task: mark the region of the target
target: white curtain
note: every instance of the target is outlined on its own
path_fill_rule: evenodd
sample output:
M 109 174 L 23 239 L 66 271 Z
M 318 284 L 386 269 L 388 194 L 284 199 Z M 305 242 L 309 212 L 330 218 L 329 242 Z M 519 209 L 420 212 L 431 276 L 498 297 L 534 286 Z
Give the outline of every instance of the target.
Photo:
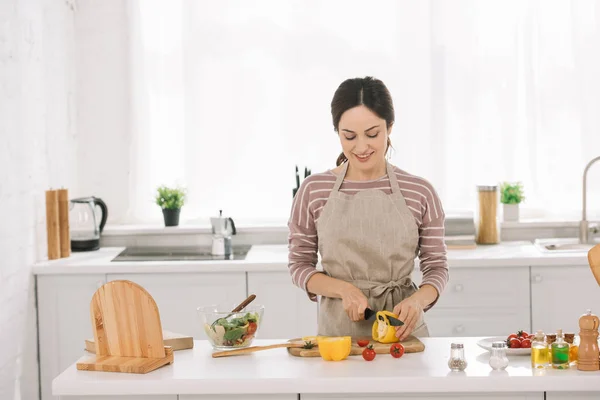
M 345 78 L 372 75 L 382 79 L 393 93 L 397 119 L 392 135 L 392 163 L 431 181 L 441 196 L 447 213 L 475 210 L 476 184 L 522 180 L 527 195 L 523 216 L 579 219 L 581 211 L 581 177 L 585 163 L 600 153 L 600 0 L 551 1 L 489 0 L 372 1 L 300 1 L 260 0 L 183 1 L 140 0 L 132 2 L 132 54 L 133 120 L 131 192 L 131 220 L 150 220 L 160 217 L 151 199 L 155 187 L 162 183 L 186 185 L 189 197 L 182 219 L 205 218 L 220 211 L 240 220 L 286 222 L 295 185 L 294 167 L 308 167 L 315 173 L 332 167 L 341 147 L 332 126 L 329 106 L 334 91 Z M 590 171 L 589 214 L 600 219 L 600 164 Z

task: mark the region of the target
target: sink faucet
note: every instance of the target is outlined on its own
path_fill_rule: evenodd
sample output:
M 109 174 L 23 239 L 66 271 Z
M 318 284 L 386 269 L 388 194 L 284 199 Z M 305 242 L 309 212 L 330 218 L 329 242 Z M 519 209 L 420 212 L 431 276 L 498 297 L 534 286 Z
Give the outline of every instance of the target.
M 587 174 L 589 169 L 595 162 L 600 161 L 600 155 L 590 161 L 586 166 L 584 170 L 583 177 L 583 196 L 582 219 L 580 222 L 580 226 L 579 239 L 580 243 L 590 243 L 589 234 L 590 230 L 589 228 L 589 224 L 587 220 Z

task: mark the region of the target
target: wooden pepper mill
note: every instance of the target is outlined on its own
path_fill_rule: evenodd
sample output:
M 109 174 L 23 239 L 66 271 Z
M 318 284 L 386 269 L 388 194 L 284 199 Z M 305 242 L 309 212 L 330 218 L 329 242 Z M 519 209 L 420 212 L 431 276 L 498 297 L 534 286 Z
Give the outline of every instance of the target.
M 591 310 L 587 310 L 586 314 L 582 315 L 579 320 L 580 332 L 580 343 L 578 351 L 578 356 L 577 369 L 583 371 L 598 371 L 600 368 L 600 354 L 598 344 L 598 331 L 600 320 L 597 316 L 591 313 Z

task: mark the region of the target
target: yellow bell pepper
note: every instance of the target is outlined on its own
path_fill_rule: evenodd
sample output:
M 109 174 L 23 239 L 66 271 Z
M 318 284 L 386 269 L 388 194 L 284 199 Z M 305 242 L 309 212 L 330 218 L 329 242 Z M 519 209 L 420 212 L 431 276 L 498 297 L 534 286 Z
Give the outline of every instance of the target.
M 350 355 L 351 349 L 351 336 L 344 336 L 342 337 L 319 337 L 318 344 L 319 352 L 322 358 L 327 361 L 338 361 L 346 359 Z
M 390 316 L 398 319 L 398 316 L 391 312 L 387 311 L 380 311 L 376 313 L 376 317 L 372 327 L 372 339 L 381 343 L 394 343 L 400 341 L 395 335 L 396 331 L 395 327 L 390 324 L 387 317 Z

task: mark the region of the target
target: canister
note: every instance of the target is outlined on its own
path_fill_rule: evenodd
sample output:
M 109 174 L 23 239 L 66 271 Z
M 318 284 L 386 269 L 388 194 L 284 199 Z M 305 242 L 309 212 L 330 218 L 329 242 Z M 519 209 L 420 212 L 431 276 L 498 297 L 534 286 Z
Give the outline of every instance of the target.
M 479 244 L 496 244 L 500 242 L 500 225 L 498 212 L 499 196 L 498 185 L 477 185 L 478 195 L 478 206 L 475 213 L 476 231 L 476 242 Z

